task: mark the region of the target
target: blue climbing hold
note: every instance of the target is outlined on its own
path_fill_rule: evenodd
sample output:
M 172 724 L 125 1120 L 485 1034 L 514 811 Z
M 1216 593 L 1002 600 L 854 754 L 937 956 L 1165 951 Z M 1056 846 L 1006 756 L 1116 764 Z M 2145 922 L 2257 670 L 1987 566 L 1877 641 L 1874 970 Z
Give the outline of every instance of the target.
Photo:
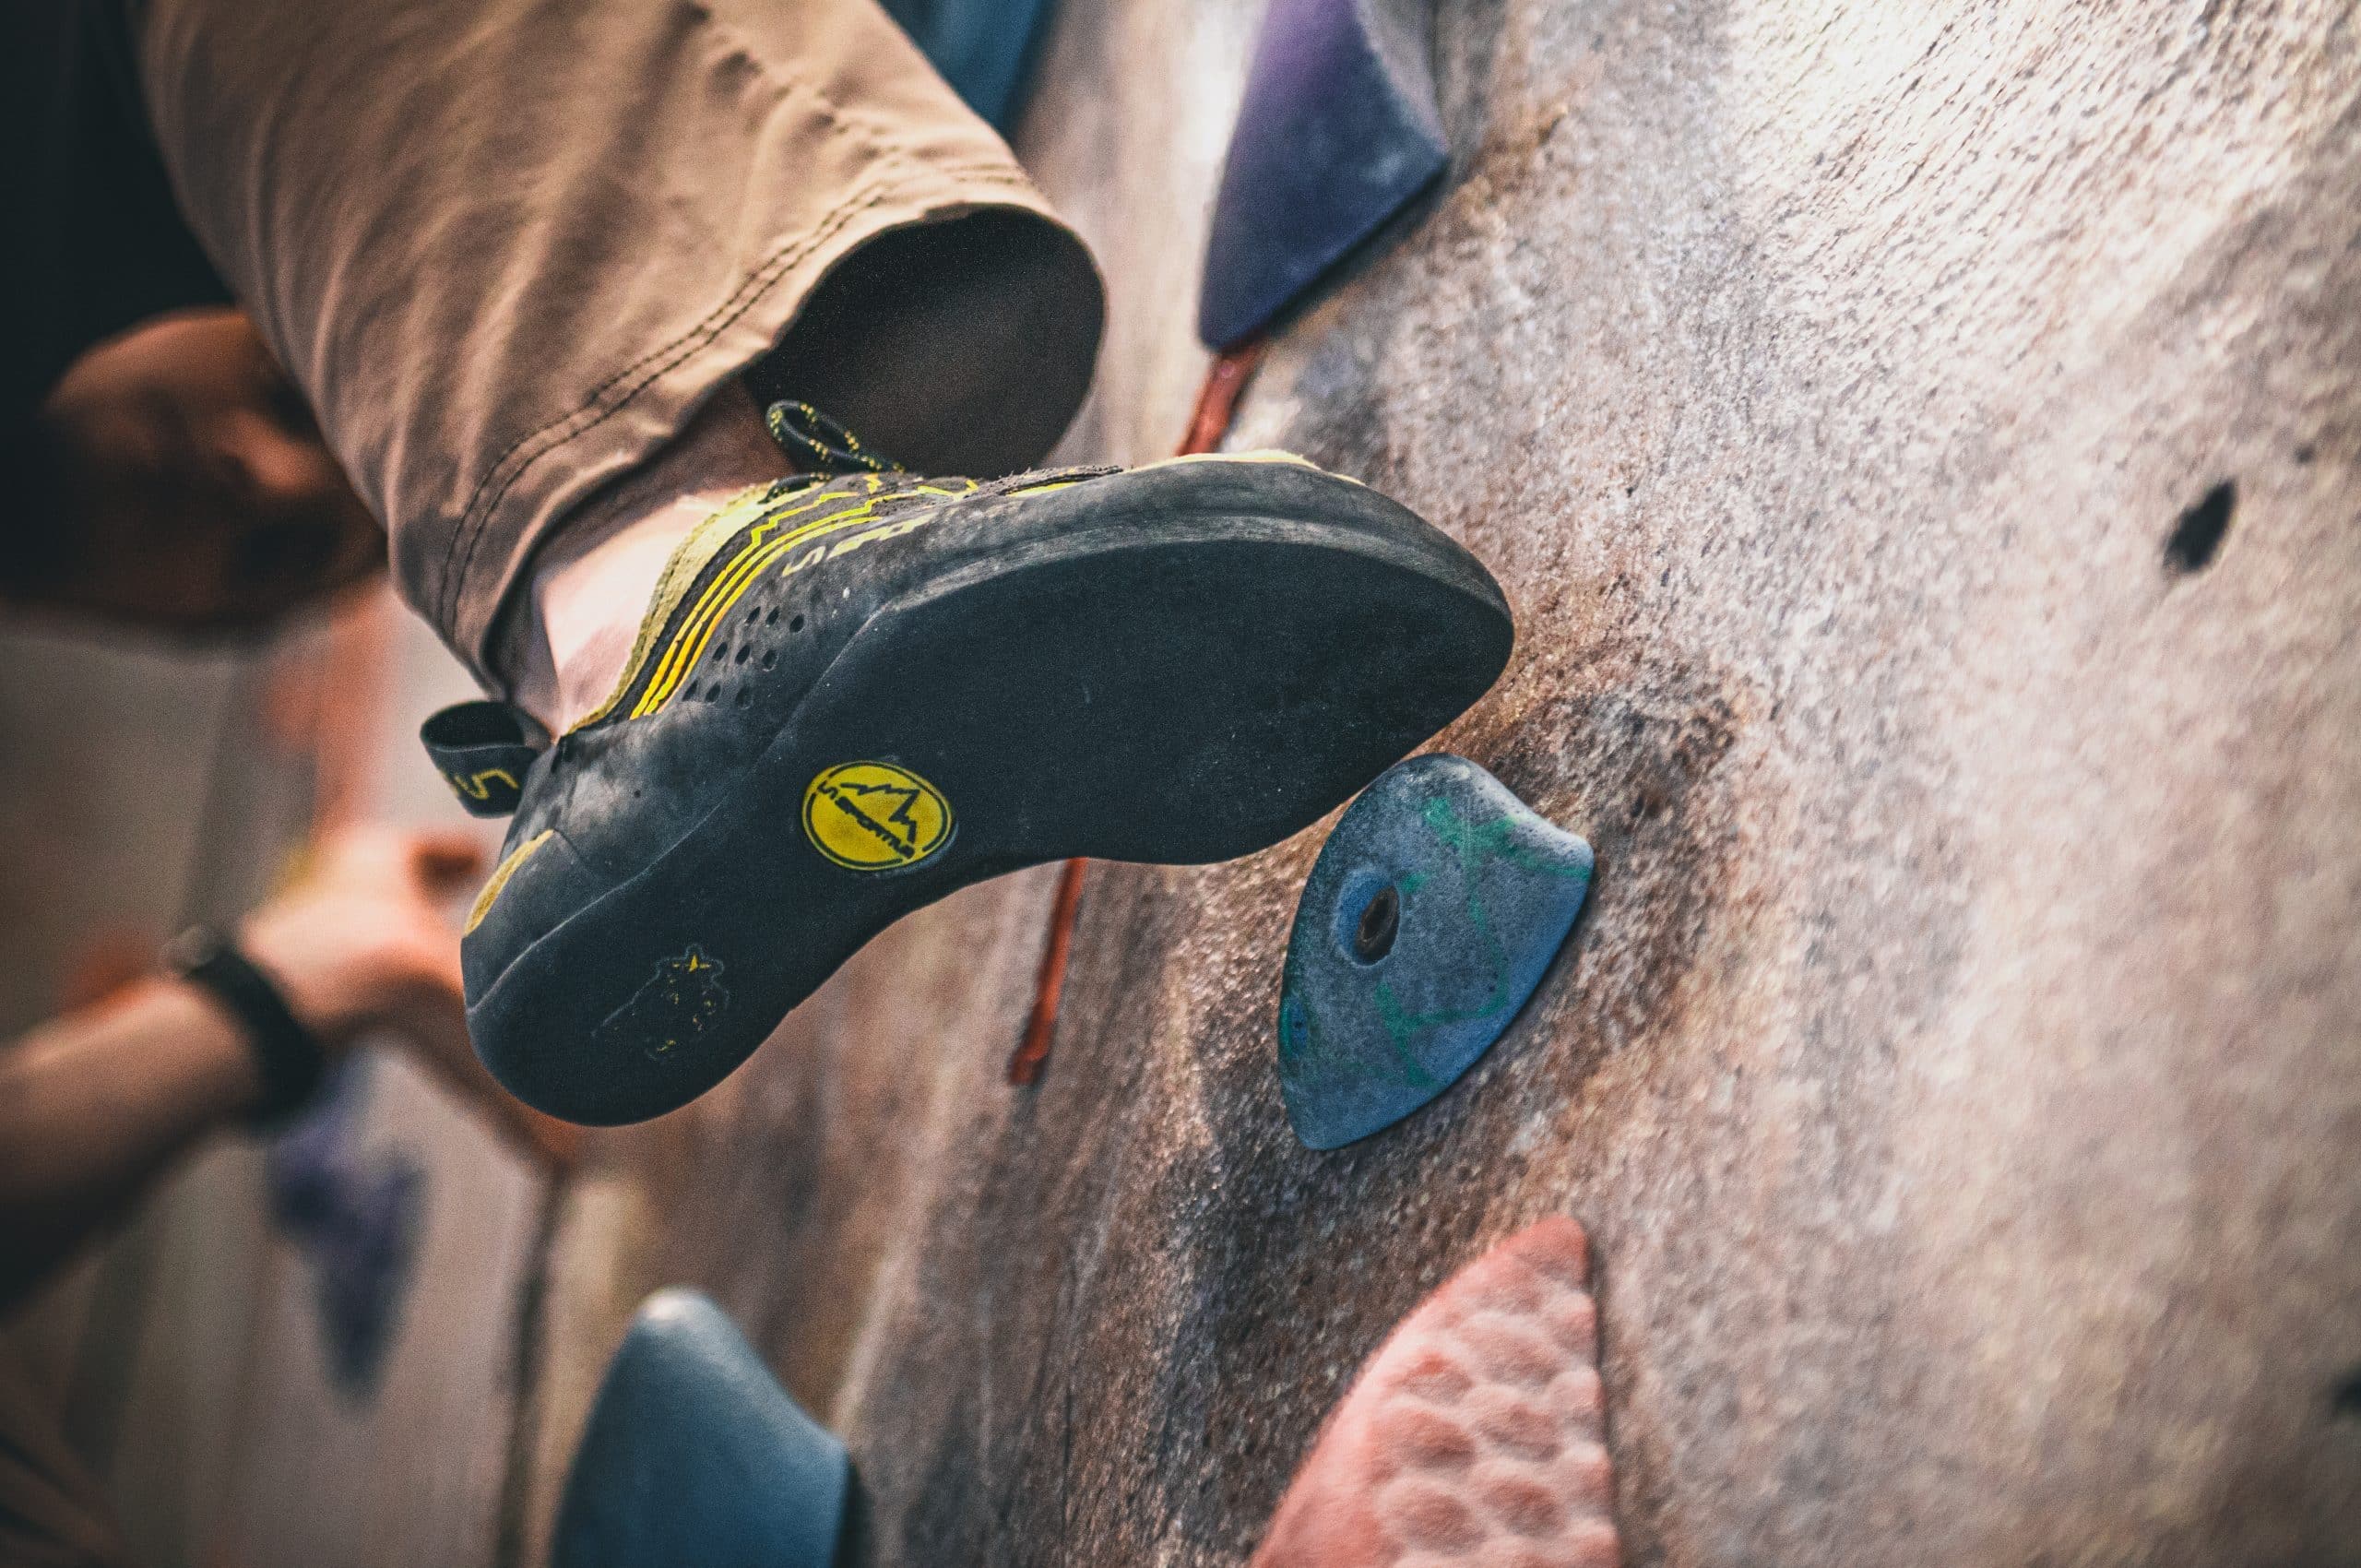
M 699 1568 L 830 1568 L 841 1530 L 850 1471 L 845 1449 L 787 1394 L 721 1309 L 698 1290 L 674 1288 L 657 1291 L 640 1306 L 599 1387 L 561 1502 L 552 1559 L 553 1568 L 649 1568 L 660 1564 L 695 1564 Z
M 331 1384 L 349 1397 L 364 1402 L 374 1397 L 413 1272 L 422 1222 L 426 1176 L 418 1159 L 403 1150 L 369 1157 L 359 1146 L 359 1123 L 368 1084 L 364 1063 L 353 1062 L 338 1073 L 314 1106 L 272 1142 L 264 1162 L 272 1218 L 309 1261 L 325 1357 Z
M 978 115 L 1006 135 L 1025 104 L 1034 61 L 1052 10 L 1051 0 L 883 0 L 884 8 L 909 35 L 937 70 Z
M 1335 1148 L 1386 1128 L 1432 1100 L 1467 1070 L 1499 1038 L 1537 985 L 1575 921 L 1590 886 L 1594 855 L 1584 840 L 1545 821 L 1482 767 L 1454 754 L 1430 754 L 1400 763 L 1371 784 L 1347 810 L 1321 850 L 1299 905 L 1285 966 L 1278 1021 L 1278 1069 L 1286 1110 L 1301 1142 L 1314 1148 Z

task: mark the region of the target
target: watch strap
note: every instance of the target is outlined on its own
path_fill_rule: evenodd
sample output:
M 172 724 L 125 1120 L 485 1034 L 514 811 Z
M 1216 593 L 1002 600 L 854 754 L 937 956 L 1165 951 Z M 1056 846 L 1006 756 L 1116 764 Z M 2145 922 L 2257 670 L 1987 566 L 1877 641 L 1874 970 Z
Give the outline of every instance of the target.
M 262 1126 L 280 1122 L 309 1100 L 325 1076 L 327 1058 L 318 1040 L 296 1016 L 275 982 L 247 958 L 225 933 L 201 925 L 186 932 L 167 947 L 164 959 L 171 973 L 208 992 L 238 1020 L 256 1063 L 265 1092 L 250 1120 Z

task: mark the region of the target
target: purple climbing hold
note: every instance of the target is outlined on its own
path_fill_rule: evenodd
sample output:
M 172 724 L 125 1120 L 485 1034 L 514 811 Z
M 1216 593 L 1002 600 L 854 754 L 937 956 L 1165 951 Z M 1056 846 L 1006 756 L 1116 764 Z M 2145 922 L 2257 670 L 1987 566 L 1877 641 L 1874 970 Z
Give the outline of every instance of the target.
M 365 1400 L 374 1396 L 411 1277 L 421 1224 L 426 1173 L 414 1158 L 401 1150 L 368 1158 L 356 1146 L 361 1107 L 365 1098 L 365 1072 L 355 1063 L 328 1085 L 315 1106 L 274 1141 L 266 1157 L 266 1179 L 274 1219 L 305 1256 L 311 1268 L 323 1348 L 332 1384 L 350 1397 Z
M 1321 851 L 1299 902 L 1286 961 L 1278 1021 L 1277 1063 L 1286 1111 L 1299 1138 L 1311 1148 L 1331 1148 L 1365 1137 L 1407 1116 L 1443 1092 L 1497 1040 L 1535 990 L 1576 920 L 1590 885 L 1594 856 L 1584 840 L 1543 820 L 1483 768 L 1463 758 L 1441 754 L 1412 758 L 1381 775 L 1347 809 Z
M 1449 160 L 1431 79 L 1429 8 L 1424 0 L 1269 0 L 1224 170 L 1212 222 L 1200 304 L 1199 335 L 1216 350 L 1228 348 L 1257 333 L 1443 172 Z

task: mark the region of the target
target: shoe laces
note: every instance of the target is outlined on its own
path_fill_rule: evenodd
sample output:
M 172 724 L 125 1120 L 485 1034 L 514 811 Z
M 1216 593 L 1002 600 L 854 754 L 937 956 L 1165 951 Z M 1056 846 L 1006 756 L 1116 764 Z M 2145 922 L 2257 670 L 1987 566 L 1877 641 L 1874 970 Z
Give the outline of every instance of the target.
M 862 441 L 843 424 L 807 402 L 780 399 L 770 404 L 765 413 L 766 429 L 789 458 L 807 469 L 773 483 L 766 499 L 776 499 L 793 491 L 834 478 L 862 475 L 887 475 L 915 478 L 907 468 Z M 1081 465 L 1017 474 L 982 483 L 957 481 L 970 485 L 968 495 L 989 496 L 1102 477 L 1121 471 L 1119 465 Z
M 901 465 L 868 445 L 844 425 L 807 402 L 783 400 L 771 403 L 765 414 L 765 428 L 790 459 L 813 471 L 793 478 L 835 477 L 865 473 L 905 472 Z

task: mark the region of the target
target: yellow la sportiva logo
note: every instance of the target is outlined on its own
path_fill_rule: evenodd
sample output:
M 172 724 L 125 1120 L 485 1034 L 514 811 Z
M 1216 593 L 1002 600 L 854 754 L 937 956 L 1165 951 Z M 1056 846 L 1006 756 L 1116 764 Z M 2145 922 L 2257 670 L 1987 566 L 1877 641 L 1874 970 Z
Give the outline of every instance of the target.
M 853 871 L 878 872 L 916 864 L 941 849 L 951 838 L 955 816 L 942 791 L 912 772 L 890 764 L 860 760 L 825 768 L 812 780 L 803 798 L 801 816 L 805 833 L 817 850 L 831 862 Z

